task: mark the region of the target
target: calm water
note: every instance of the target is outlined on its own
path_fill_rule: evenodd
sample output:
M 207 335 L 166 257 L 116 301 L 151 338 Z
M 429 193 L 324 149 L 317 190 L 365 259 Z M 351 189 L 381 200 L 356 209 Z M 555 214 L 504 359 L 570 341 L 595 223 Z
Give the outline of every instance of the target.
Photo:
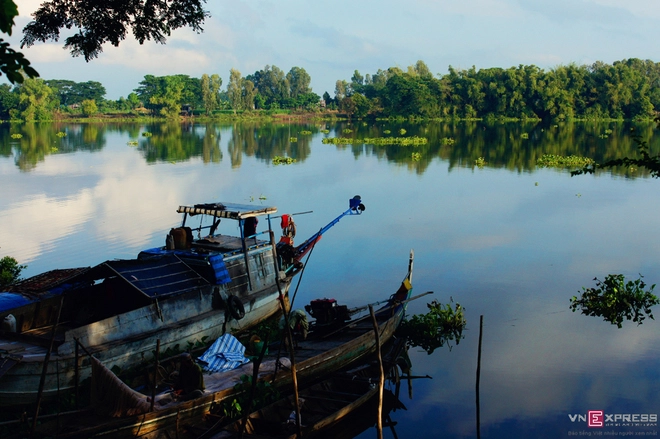
M 276 205 L 281 213 L 314 212 L 297 217 L 299 242 L 345 210 L 352 195 L 360 194 L 367 208 L 362 216 L 343 218 L 314 249 L 295 301 L 298 308 L 316 297 L 333 297 L 352 307 L 389 296 L 404 275 L 410 248 L 415 249 L 414 292 L 435 291 L 434 298 L 446 304 L 451 298 L 466 308 L 468 326 L 460 345 L 438 350 L 431 355 L 412 349 L 413 374 L 433 377 L 413 381 L 413 399 L 402 393 L 407 410 L 391 414 L 399 438 L 448 437 L 476 437 L 475 381 L 480 314 L 484 316 L 481 381 L 481 436 L 485 438 L 557 438 L 599 432 L 619 435 L 658 432 L 657 426 L 609 426 L 597 430 L 571 417 L 602 409 L 606 414 L 660 414 L 660 333 L 657 321 L 647 320 L 642 326 L 626 323 L 621 330 L 599 319 L 570 312 L 569 298 L 611 272 L 636 278 L 640 272 L 650 284 L 660 283 L 659 182 L 636 170 L 571 178 L 567 172 L 535 168 L 536 159 L 545 153 L 588 155 L 602 160 L 635 153 L 627 124 L 528 125 L 440 124 L 416 125 L 381 122 L 376 124 L 242 125 L 1 125 L 0 129 L 0 256 L 11 255 L 28 266 L 23 275 L 30 276 L 49 269 L 93 265 L 108 259 L 135 257 L 140 249 L 163 244 L 167 230 L 180 222 L 175 210 L 179 204 L 214 201 Z M 402 128 L 410 135 L 426 136 L 430 143 L 419 147 L 322 144 L 323 137 L 379 137 L 385 129 L 397 136 Z M 658 137 L 650 126 L 636 128 L 657 152 Z M 294 157 L 294 165 L 272 165 L 274 156 Z M 425 312 L 424 300 L 410 303 L 409 313 Z M 480 156 L 487 162 L 483 169 L 473 165 Z M 360 435 L 373 438 L 374 429 Z

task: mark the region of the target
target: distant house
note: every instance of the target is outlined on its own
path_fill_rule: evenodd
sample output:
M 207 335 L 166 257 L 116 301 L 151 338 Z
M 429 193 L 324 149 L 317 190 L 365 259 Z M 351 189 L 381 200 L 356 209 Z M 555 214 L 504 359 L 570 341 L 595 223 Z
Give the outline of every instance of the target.
M 321 108 L 325 108 L 326 107 L 326 103 L 324 99 L 321 98 L 319 102 L 319 104 Z
M 181 105 L 180 116 L 184 116 L 186 117 L 193 116 L 193 106 L 189 104 L 183 104 L 185 105 Z

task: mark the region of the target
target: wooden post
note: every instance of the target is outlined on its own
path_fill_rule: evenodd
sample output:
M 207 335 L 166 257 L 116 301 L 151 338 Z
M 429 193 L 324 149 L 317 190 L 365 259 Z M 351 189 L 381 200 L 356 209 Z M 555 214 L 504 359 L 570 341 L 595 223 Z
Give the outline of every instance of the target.
M 157 377 L 159 368 L 159 359 L 160 343 L 160 339 L 157 339 L 157 342 L 155 358 L 155 366 L 153 382 L 152 387 L 152 393 L 151 398 L 150 411 L 154 410 L 157 381 Z
M 276 285 L 278 289 L 279 298 L 285 322 L 284 323 L 289 346 L 291 366 L 292 383 L 294 390 L 294 403 L 297 416 L 296 415 L 297 435 L 298 439 L 302 439 L 301 420 L 299 397 L 295 359 L 295 351 L 293 343 L 293 338 L 290 325 L 289 324 L 289 314 L 281 288 L 279 280 L 279 276 L 276 276 Z M 274 235 L 272 231 L 270 232 L 271 242 L 274 242 Z M 275 259 L 274 264 L 276 271 L 277 269 L 277 262 Z
M 479 392 L 480 380 L 481 358 L 482 337 L 483 321 L 483 314 L 480 317 L 480 323 L 478 345 L 478 357 L 476 375 L 476 423 L 477 439 L 480 439 L 480 397 Z
M 46 375 L 47 373 L 47 368 L 53 346 L 57 328 L 58 327 L 64 300 L 64 294 L 61 297 L 60 305 L 57 312 L 57 317 L 53 327 L 50 341 L 49 346 L 44 359 L 44 363 L 40 380 L 38 391 L 35 413 L 31 430 L 30 437 L 32 437 L 36 428 L 38 416 L 44 388 Z
M 79 345 L 77 340 L 75 340 L 75 352 L 74 375 L 75 397 L 75 405 L 76 409 L 79 409 L 79 352 Z
M 377 411 L 377 435 L 378 439 L 383 439 L 382 420 L 384 377 L 384 373 L 381 353 L 380 344 L 379 329 L 376 317 L 372 306 L 370 303 L 369 308 L 373 324 L 375 336 L 376 351 L 379 365 L 379 397 Z

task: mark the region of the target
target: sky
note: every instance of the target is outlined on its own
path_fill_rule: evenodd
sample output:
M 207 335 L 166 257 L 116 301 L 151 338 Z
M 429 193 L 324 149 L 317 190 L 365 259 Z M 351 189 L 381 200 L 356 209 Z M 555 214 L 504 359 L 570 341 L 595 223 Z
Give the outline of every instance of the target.
M 566 64 L 589 65 L 597 61 L 608 63 L 629 58 L 649 59 L 660 63 L 659 29 L 660 25 L 660 3 L 656 0 L 407 0 L 311 1 L 289 0 L 210 0 L 205 5 L 211 16 L 203 24 L 204 32 L 199 34 L 187 29 L 175 30 L 164 45 L 148 41 L 142 46 L 129 36 L 118 48 L 107 44 L 99 57 L 87 63 L 80 57 L 74 58 L 63 47 L 64 41 L 37 44 L 22 51 L 44 79 L 66 79 L 78 82 L 100 81 L 107 90 L 106 98 L 114 100 L 131 93 L 146 75 L 161 76 L 179 74 L 200 77 L 204 74 L 219 74 L 226 89 L 230 68 L 238 69 L 245 77 L 269 65 L 287 72 L 293 67 L 303 67 L 311 77 L 311 88 L 320 95 L 327 91 L 333 97 L 336 80 L 349 80 L 356 69 L 363 75 L 392 67 L 406 68 L 422 59 L 436 76 L 446 74 L 450 65 L 456 69 L 507 67 L 532 64 L 547 70 Z M 16 0 L 19 11 L 12 37 L 3 36 L 18 50 L 22 31 L 42 0 Z

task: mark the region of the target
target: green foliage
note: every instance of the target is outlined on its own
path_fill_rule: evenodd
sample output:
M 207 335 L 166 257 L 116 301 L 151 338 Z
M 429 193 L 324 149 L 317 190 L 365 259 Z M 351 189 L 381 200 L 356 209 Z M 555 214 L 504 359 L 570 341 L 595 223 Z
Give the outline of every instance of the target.
M 359 139 L 349 138 L 322 138 L 322 144 L 369 144 L 381 146 L 386 145 L 414 146 L 421 145 L 425 145 L 429 142 L 427 138 L 414 136 L 410 137 L 383 137 Z
M 413 152 L 411 156 L 412 161 L 419 161 L 421 158 L 421 154 L 416 152 Z
M 237 396 L 222 401 L 219 406 L 212 408 L 212 412 L 220 411 L 222 415 L 230 419 L 236 419 L 244 415 L 243 411 L 249 407 L 253 410 L 259 409 L 278 400 L 280 396 L 279 392 L 268 382 L 261 380 L 256 383 L 254 394 L 250 405 L 250 394 L 252 386 L 252 376 L 243 375 L 240 377 L 241 382 L 235 385 L 234 390 Z
M 462 332 L 466 325 L 466 320 L 464 314 L 464 309 L 460 304 L 456 303 L 454 309 L 450 303 L 443 305 L 435 300 L 427 304 L 429 312 L 425 314 L 417 314 L 403 321 L 397 331 L 398 335 L 407 337 L 410 345 L 422 347 L 429 355 L 436 349 L 445 345 L 453 341 L 458 345 L 460 341 L 463 337 Z
M 447 137 L 443 138 L 442 138 L 440 142 L 443 145 L 448 146 L 453 145 L 456 143 L 455 139 Z
M 583 288 L 580 297 L 574 296 L 570 299 L 571 303 L 570 308 L 573 312 L 580 310 L 582 314 L 600 317 L 621 329 L 624 318 L 640 324 L 645 320 L 645 314 L 652 319 L 654 319 L 651 311 L 651 307 L 660 303 L 657 296 L 652 294 L 655 284 L 645 291 L 646 285 L 642 278 L 626 282 L 623 274 L 610 274 L 602 281 L 595 277 L 596 287 L 588 288 Z
M 479 169 L 483 169 L 483 168 L 487 162 L 485 161 L 484 157 L 477 157 L 479 158 L 475 159 L 475 167 L 476 165 Z
M 656 178 L 660 178 L 660 155 L 651 156 L 649 150 L 648 143 L 642 139 L 639 135 L 633 133 L 632 138 L 636 145 L 641 158 L 634 158 L 624 157 L 620 159 L 610 160 L 600 164 L 596 163 L 592 159 L 591 163 L 586 164 L 582 169 L 571 172 L 571 176 L 586 174 L 593 174 L 598 169 L 610 169 L 623 166 L 633 169 L 639 167 L 646 168 L 652 177 Z M 656 117 L 655 120 L 660 126 L 660 117 Z
M 283 164 L 288 165 L 286 164 L 291 164 L 296 162 L 296 159 L 289 157 L 276 156 L 272 158 L 272 163 L 276 165 Z
M 300 131 L 300 134 L 303 135 L 311 135 L 312 133 L 311 131 L 307 130 L 304 130 Z
M 589 158 L 576 156 L 572 155 L 568 156 L 561 156 L 550 154 L 545 154 L 537 160 L 537 167 L 542 168 L 548 167 L 561 168 L 574 168 L 587 166 L 593 164 L 594 160 Z
M 17 260 L 9 256 L 4 256 L 0 261 L 0 289 L 8 286 L 11 284 L 20 280 L 20 273 L 28 266 L 18 264 Z

